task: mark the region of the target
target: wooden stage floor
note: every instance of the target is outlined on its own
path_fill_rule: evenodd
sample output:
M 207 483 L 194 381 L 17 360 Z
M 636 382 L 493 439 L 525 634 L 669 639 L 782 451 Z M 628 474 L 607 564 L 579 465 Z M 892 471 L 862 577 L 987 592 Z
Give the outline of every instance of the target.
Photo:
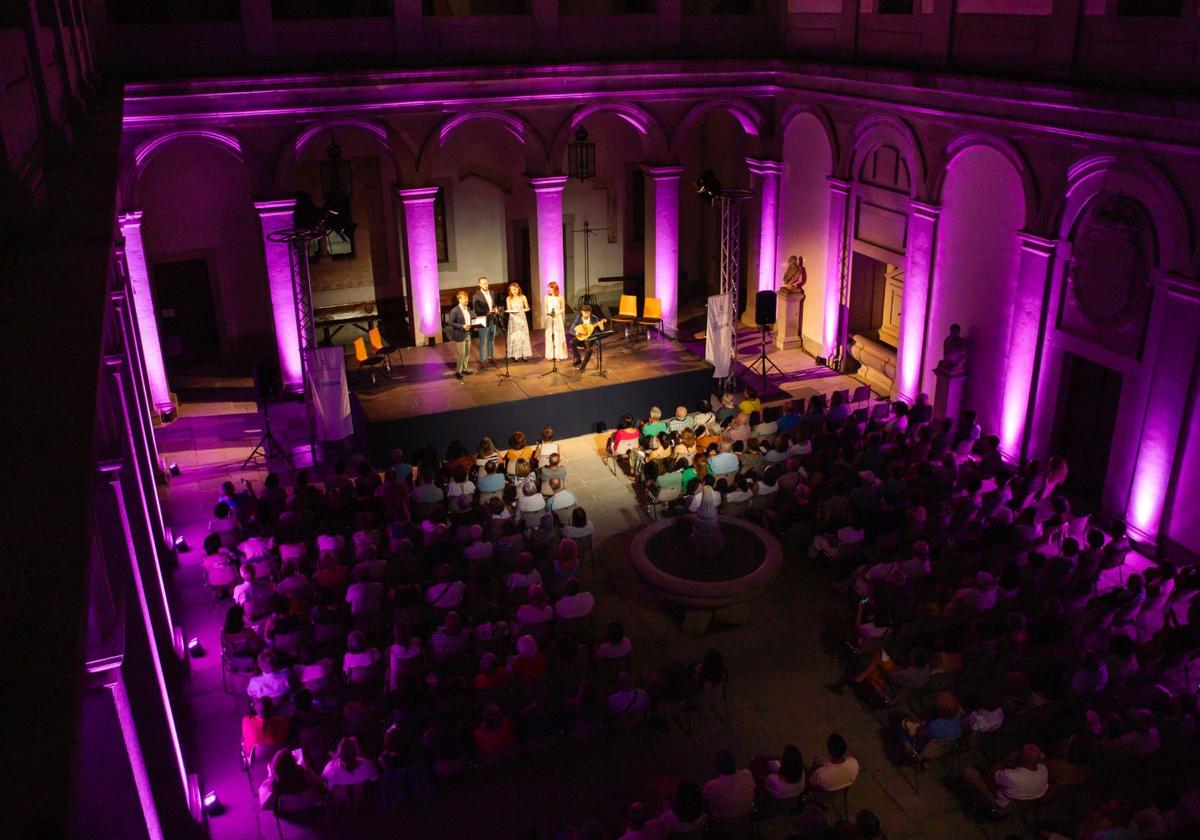
M 377 386 L 370 386 L 353 370 L 355 363 L 351 360 L 350 384 L 369 422 L 376 423 L 453 411 L 488 407 L 504 403 L 578 392 L 701 371 L 712 367 L 681 344 L 653 333 L 651 339 L 626 339 L 619 334 L 604 341 L 605 376 L 596 375 L 597 353 L 583 374 L 574 369 L 570 358 L 557 364 L 560 373 L 543 376 L 552 366 L 544 357 L 543 331 L 535 331 L 532 336 L 534 359 L 509 365 L 510 379 L 502 379 L 504 335 L 496 337 L 497 367 L 479 368 L 477 341 L 472 342 L 471 369 L 474 374 L 459 381 L 454 376 L 457 347 L 451 343 L 403 350 L 405 366 L 394 365 L 390 380 L 378 371 Z M 675 406 L 663 406 L 664 413 L 670 412 Z

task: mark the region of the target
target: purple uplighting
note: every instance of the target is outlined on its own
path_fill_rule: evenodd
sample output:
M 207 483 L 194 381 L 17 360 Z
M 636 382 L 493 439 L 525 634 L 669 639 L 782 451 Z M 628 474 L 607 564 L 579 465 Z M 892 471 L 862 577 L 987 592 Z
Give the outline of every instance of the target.
M 760 234 L 757 291 L 776 291 L 779 270 L 777 252 L 779 208 L 779 184 L 783 166 L 781 162 L 760 160 L 748 158 L 746 162 L 751 173 L 758 177 L 758 185 L 760 209 Z
M 124 251 L 129 277 L 134 310 L 140 334 L 144 366 L 150 387 L 150 394 L 155 410 L 163 413 L 171 411 L 173 407 L 160 343 L 157 318 L 141 231 L 142 212 L 136 211 L 121 216 L 119 222 L 124 241 Z
M 403 203 L 409 268 L 411 276 L 414 316 L 414 322 L 419 332 L 418 343 L 429 338 L 441 338 L 438 291 L 439 287 L 437 249 L 434 212 L 434 202 L 439 189 L 434 187 L 400 190 L 399 195 Z
M 653 257 L 654 296 L 661 301 L 664 329 L 673 336 L 677 332 L 678 312 L 677 292 L 680 179 L 683 167 L 643 167 L 651 184 L 654 211 L 653 216 Z
M 260 220 L 270 302 L 281 374 L 284 386 L 290 390 L 300 391 L 304 388 L 292 277 L 291 244 L 270 240 L 270 234 L 293 227 L 294 199 L 271 201 L 255 203 Z

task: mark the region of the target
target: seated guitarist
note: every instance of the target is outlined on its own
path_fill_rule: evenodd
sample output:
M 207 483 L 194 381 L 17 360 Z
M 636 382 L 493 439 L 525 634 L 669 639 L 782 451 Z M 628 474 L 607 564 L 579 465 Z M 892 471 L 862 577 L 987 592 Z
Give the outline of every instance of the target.
M 593 343 L 589 340 L 594 332 L 602 328 L 607 321 L 594 315 L 590 304 L 583 304 L 571 325 L 572 342 L 572 350 L 574 358 L 573 366 L 582 371 L 586 368 L 592 356 Z

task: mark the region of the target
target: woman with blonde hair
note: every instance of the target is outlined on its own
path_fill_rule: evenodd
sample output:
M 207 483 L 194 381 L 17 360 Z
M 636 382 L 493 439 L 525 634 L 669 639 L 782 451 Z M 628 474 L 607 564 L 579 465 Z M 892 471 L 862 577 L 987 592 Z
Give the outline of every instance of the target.
M 547 360 L 567 360 L 567 352 L 564 319 L 565 305 L 557 282 L 552 281 L 548 284 L 547 291 L 544 301 L 545 355 Z
M 518 283 L 513 282 L 508 285 L 508 295 L 506 301 L 507 325 L 506 354 L 512 361 L 525 361 L 532 357 L 529 328 L 525 313 L 530 309 L 527 299 Z

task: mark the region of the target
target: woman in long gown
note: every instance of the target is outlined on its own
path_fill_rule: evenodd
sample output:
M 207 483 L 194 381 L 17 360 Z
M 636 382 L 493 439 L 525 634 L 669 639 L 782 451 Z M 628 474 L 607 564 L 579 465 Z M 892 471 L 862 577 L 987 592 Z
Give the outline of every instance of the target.
M 528 302 L 518 283 L 509 283 L 509 292 L 506 303 L 506 310 L 508 314 L 506 350 L 508 357 L 515 361 L 523 361 L 532 357 L 529 328 L 525 313 L 529 308 Z
M 544 300 L 545 350 L 546 359 L 567 360 L 567 347 L 565 335 L 564 314 L 564 303 L 560 293 L 558 284 L 552 281 L 548 285 L 547 293 Z

